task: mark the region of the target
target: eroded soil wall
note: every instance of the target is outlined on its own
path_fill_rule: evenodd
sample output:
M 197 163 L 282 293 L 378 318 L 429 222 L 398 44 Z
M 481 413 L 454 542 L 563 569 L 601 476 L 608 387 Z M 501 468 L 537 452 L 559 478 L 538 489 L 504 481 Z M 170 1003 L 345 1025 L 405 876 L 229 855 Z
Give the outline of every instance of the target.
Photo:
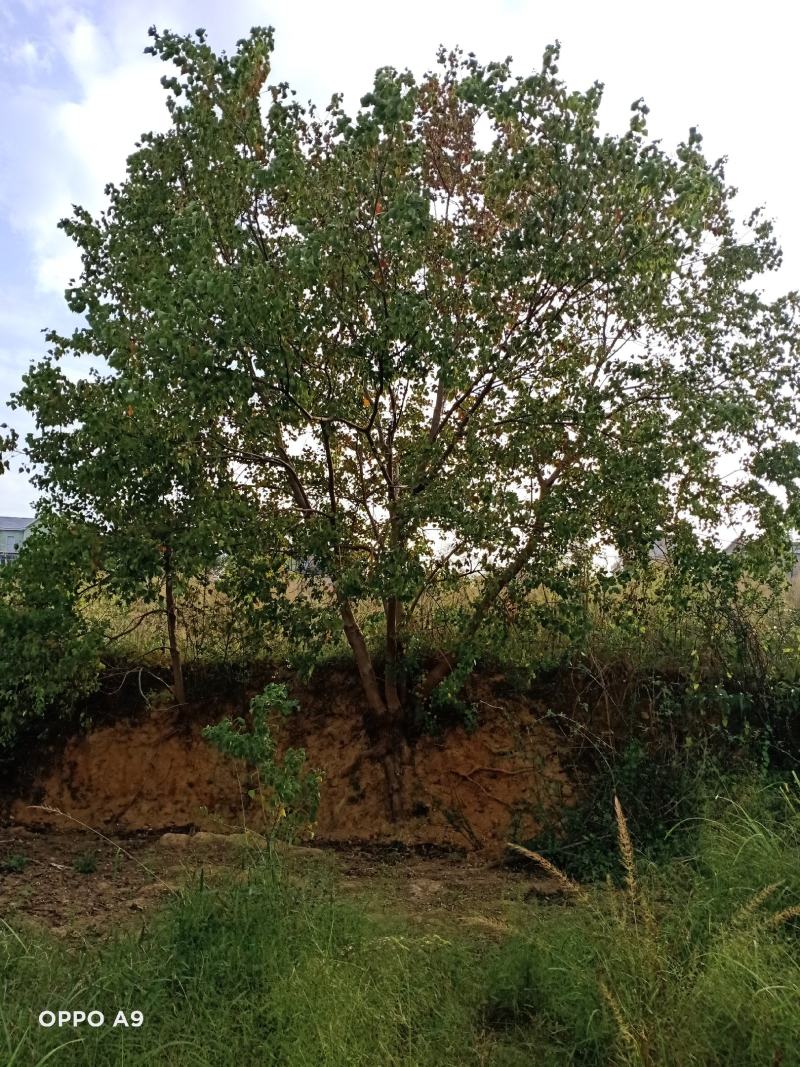
M 509 835 L 529 837 L 574 802 L 576 786 L 564 768 L 569 762 L 563 739 L 544 717 L 545 706 L 529 697 L 510 693 L 500 677 L 476 680 L 471 696 L 478 710 L 477 725 L 470 732 L 458 725 L 439 736 L 423 735 L 414 744 L 414 766 L 408 770 L 408 817 L 399 823 L 388 819 L 383 770 L 373 756 L 364 724 L 364 708 L 356 681 L 347 671 L 329 671 L 308 687 L 293 686 L 301 708 L 287 723 L 281 743 L 304 747 L 310 764 L 325 772 L 315 838 L 320 842 L 433 845 L 499 852 Z M 197 703 L 181 709 L 145 709 L 67 740 L 4 806 L 7 820 L 32 828 L 69 828 L 78 824 L 45 808 L 56 808 L 84 824 L 107 832 L 162 831 L 175 828 L 236 829 L 257 819 L 247 792 L 251 785 L 249 769 L 219 754 L 201 738 L 202 727 L 225 716 L 241 714 L 244 704 L 221 699 Z

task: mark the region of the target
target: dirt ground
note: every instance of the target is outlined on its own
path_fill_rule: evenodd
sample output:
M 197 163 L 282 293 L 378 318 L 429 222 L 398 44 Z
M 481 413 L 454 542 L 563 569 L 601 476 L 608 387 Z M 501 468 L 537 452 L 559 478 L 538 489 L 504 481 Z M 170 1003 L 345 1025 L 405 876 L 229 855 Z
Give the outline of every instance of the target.
M 246 877 L 247 851 L 232 839 L 226 841 L 216 834 L 125 835 L 102 838 L 90 832 L 35 832 L 19 827 L 0 831 L 0 919 L 31 921 L 68 940 L 103 938 L 125 926 L 135 928 L 174 892 L 200 876 L 210 885 L 225 877 Z M 443 929 L 456 923 L 473 927 L 477 935 L 501 938 L 509 929 L 509 906 L 535 896 L 558 898 L 557 887 L 534 870 L 515 868 L 456 853 L 427 854 L 400 848 L 332 848 L 286 847 L 281 853 L 289 877 L 308 877 L 309 867 L 332 877 L 341 893 L 354 896 L 369 909 L 391 911 L 429 929 Z
M 279 743 L 305 749 L 309 765 L 324 773 L 313 847 L 289 848 L 283 854 L 289 876 L 307 877 L 310 863 L 334 879 L 342 893 L 358 895 L 359 907 L 382 909 L 432 927 L 470 923 L 487 936 L 503 936 L 512 904 L 532 893 L 557 896 L 538 869 L 508 867 L 506 841 L 527 841 L 576 802 L 578 787 L 563 738 L 547 718 L 548 702 L 517 693 L 500 675 L 477 679 L 468 694 L 478 714 L 472 729 L 452 725 L 444 735 L 422 734 L 414 745 L 405 818 L 394 822 L 388 818 L 384 770 L 374 755 L 357 686 L 350 672 L 331 670 L 306 689 L 292 688 L 302 711 L 285 722 Z M 229 694 L 180 708 L 116 707 L 93 727 L 31 757 L 24 774 L 0 795 L 0 919 L 32 920 L 67 938 L 105 936 L 123 924 L 137 924 L 191 878 L 246 877 L 247 859 L 231 831 L 259 825 L 247 798 L 252 770 L 214 750 L 202 737 L 204 725 L 245 712 L 251 693 Z

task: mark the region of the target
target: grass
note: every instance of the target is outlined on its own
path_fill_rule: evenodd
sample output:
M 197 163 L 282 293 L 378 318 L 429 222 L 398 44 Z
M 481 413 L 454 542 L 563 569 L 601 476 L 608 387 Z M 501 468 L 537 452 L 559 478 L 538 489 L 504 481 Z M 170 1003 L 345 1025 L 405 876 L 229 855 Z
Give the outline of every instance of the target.
M 667 1067 L 671 1065 L 744 1065 L 795 1063 L 800 1042 L 800 958 L 797 921 L 800 909 L 800 790 L 796 779 L 781 789 L 747 787 L 743 797 L 709 799 L 709 813 L 696 821 L 693 854 L 663 865 L 647 864 L 640 871 L 621 806 L 617 805 L 618 853 L 624 876 L 622 890 L 595 888 L 581 907 L 536 913 L 526 927 L 505 945 L 488 977 L 494 1016 L 518 1025 L 527 1018 L 557 1038 L 553 1053 L 569 1051 L 569 1062 Z
M 97 857 L 95 853 L 89 852 L 85 852 L 74 857 L 72 864 L 74 870 L 78 873 L 88 875 L 95 873 L 97 869 Z
M 433 1065 L 481 1063 L 471 1044 L 470 1018 L 478 1011 L 480 998 L 478 958 L 474 947 L 413 935 L 396 924 L 375 924 L 350 905 L 338 901 L 324 882 L 292 887 L 269 865 L 253 867 L 246 883 L 213 890 L 199 882 L 189 887 L 160 918 L 137 935 L 123 935 L 112 943 L 71 949 L 25 929 L 2 935 L 1 976 L 0 1061 L 37 1063 L 58 1047 L 57 1063 L 105 1067 L 112 1064 L 206 1065 L 245 1064 L 306 1065 Z M 99 1010 L 112 1017 L 118 1009 L 144 1012 L 142 1028 L 40 1029 L 36 1022 L 39 1010 Z
M 25 870 L 29 862 L 28 858 L 23 854 L 19 853 L 9 855 L 0 865 L 0 871 L 19 873 Z
M 800 1039 L 800 784 L 793 779 L 779 787 L 747 783 L 730 796 L 709 797 L 707 812 L 691 826 L 691 852 L 663 864 L 643 863 L 619 805 L 616 812 L 621 889 L 608 884 L 582 885 L 559 901 L 508 905 L 512 933 L 499 944 L 485 944 L 455 927 L 437 937 L 391 917 L 372 919 L 356 902 L 340 900 L 328 874 L 313 873 L 297 884 L 269 861 L 250 867 L 245 880 L 211 888 L 198 879 L 139 930 L 75 947 L 51 939 L 37 930 L 0 925 L 0 1062 L 27 1065 L 47 1062 L 104 1067 L 157 1063 L 166 1067 L 239 1064 L 410 1067 L 559 1065 L 564 1064 L 723 1067 L 796 1063 Z M 41 1010 L 102 1010 L 106 1026 L 41 1029 L 36 1018 Z M 118 1010 L 145 1015 L 140 1029 L 109 1026 Z M 529 852 L 532 866 L 543 858 Z

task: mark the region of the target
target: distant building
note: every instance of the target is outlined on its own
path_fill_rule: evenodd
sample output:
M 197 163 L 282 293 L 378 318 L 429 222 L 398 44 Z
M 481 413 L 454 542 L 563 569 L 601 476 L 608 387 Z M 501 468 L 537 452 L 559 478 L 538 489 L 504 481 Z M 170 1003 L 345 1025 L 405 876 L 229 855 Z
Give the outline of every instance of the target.
M 0 566 L 9 563 L 16 559 L 20 546 L 30 533 L 34 522 L 33 518 L 14 517 L 0 516 Z
M 652 563 L 665 564 L 669 562 L 670 556 L 669 547 L 665 539 L 659 539 L 652 544 L 648 551 L 648 561 Z M 611 568 L 611 573 L 615 574 L 625 569 L 625 567 L 633 563 L 633 559 L 626 560 L 622 555 L 614 563 Z
M 791 543 L 791 549 L 793 560 L 789 575 L 791 580 L 795 580 L 800 574 L 800 540 L 793 539 Z M 746 542 L 745 534 L 742 534 L 727 545 L 724 550 L 726 554 L 730 555 L 734 554 L 742 548 Z

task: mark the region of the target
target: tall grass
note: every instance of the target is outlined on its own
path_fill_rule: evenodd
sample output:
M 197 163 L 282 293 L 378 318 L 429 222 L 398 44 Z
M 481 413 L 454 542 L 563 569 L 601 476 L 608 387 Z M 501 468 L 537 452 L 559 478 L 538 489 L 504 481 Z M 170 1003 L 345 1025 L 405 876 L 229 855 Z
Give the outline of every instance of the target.
M 591 568 L 557 584 L 561 592 L 541 587 L 504 596 L 473 641 L 477 658 L 527 675 L 566 663 L 578 665 L 603 686 L 606 671 L 612 667 L 640 680 L 650 672 L 723 682 L 762 668 L 767 658 L 770 678 L 800 679 L 799 579 L 782 593 L 744 582 L 736 596 L 721 593 L 712 584 L 686 588 L 667 566 L 649 566 L 622 582 L 603 579 Z M 326 588 L 311 588 L 307 579 L 286 573 L 283 603 L 287 618 L 296 609 L 302 614 L 311 595 L 315 612 L 331 616 L 307 643 L 283 630 L 277 616 L 263 615 L 256 604 L 240 602 L 215 581 L 189 583 L 178 602 L 178 639 L 187 664 L 249 664 L 264 658 L 320 664 L 350 655 Z M 126 605 L 101 593 L 82 605 L 87 618 L 102 623 L 111 638 L 108 649 L 120 659 L 167 667 L 166 619 L 154 601 Z M 457 647 L 465 619 L 481 587 L 473 576 L 430 587 L 410 608 L 407 655 L 425 657 L 433 649 Z M 383 608 L 379 601 L 362 600 L 354 608 L 369 646 L 379 654 L 385 641 Z
M 298 885 L 269 863 L 253 867 L 245 880 L 213 889 L 196 881 L 155 920 L 108 942 L 69 947 L 36 931 L 0 924 L 0 1062 L 18 1065 L 48 1062 L 93 1067 L 266 1065 L 352 1067 L 440 1067 L 558 1065 L 664 1067 L 748 1067 L 797 1064 L 800 1045 L 800 787 L 795 779 L 781 789 L 747 784 L 734 795 L 710 797 L 708 811 L 692 825 L 692 853 L 664 865 L 643 863 L 619 805 L 616 813 L 622 885 L 570 886 L 561 901 L 507 905 L 513 933 L 501 944 L 478 944 L 455 922 L 427 934 L 390 917 L 378 920 L 336 895 L 335 886 L 317 873 Z M 141 1029 L 40 1029 L 36 1017 L 44 1008 L 144 1012 Z
M 372 923 L 354 907 L 336 900 L 324 885 L 295 888 L 268 866 L 253 869 L 247 882 L 213 890 L 196 883 L 153 925 L 103 945 L 70 949 L 26 930 L 4 932 L 0 954 L 2 1001 L 0 1021 L 0 1062 L 39 1063 L 61 1045 L 55 1062 L 92 1067 L 147 1064 L 221 1067 L 225 1065 L 346 1066 L 480 1064 L 471 1023 L 479 1002 L 479 964 L 473 948 L 409 934 L 397 925 Z M 144 1025 L 138 1029 L 41 1029 L 36 1022 L 39 1010 L 100 1009 L 109 1019 L 119 1008 L 144 1012 Z
M 710 802 L 710 813 L 697 821 L 693 856 L 662 866 L 637 864 L 622 808 L 616 803 L 619 859 L 624 872 L 624 891 L 596 888 L 580 907 L 536 912 L 525 930 L 505 945 L 488 977 L 493 1017 L 518 1026 L 536 1023 L 573 1062 L 647 1067 L 793 1064 L 800 1061 L 800 925 L 800 790 L 796 779 L 779 790 L 750 787 L 736 800 L 719 796 Z

